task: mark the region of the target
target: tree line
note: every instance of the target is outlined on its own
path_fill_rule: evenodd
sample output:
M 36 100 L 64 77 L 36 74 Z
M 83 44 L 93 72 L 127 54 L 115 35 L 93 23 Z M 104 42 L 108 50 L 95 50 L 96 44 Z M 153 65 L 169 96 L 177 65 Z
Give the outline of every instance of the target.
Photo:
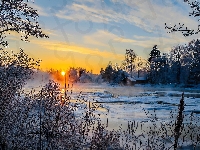
M 0 52 L 0 149 L 58 149 L 79 149 L 83 148 L 88 149 L 120 149 L 120 134 L 125 133 L 123 142 L 130 140 L 126 135 L 132 133 L 133 137 L 130 142 L 138 142 L 142 146 L 141 140 L 133 134 L 135 131 L 135 122 L 129 125 L 129 130 L 120 133 L 106 130 L 104 125 L 102 125 L 97 116 L 95 117 L 93 112 L 97 109 L 89 101 L 89 105 L 84 105 L 85 99 L 82 99 L 81 94 L 78 97 L 78 104 L 74 103 L 70 103 L 64 98 L 59 95 L 60 88 L 56 83 L 51 82 L 44 87 L 37 93 L 32 92 L 28 94 L 24 93 L 22 89 L 23 85 L 26 84 L 26 80 L 31 78 L 34 69 L 38 68 L 40 61 L 36 61 L 30 57 L 21 49 L 19 53 L 9 53 L 5 50 Z M 102 78 L 108 81 L 117 82 L 122 80 L 128 76 L 133 77 L 135 72 L 140 77 L 140 70 L 146 70 L 149 74 L 148 80 L 152 83 L 176 83 L 199 84 L 199 58 L 199 40 L 194 40 L 186 46 L 177 46 L 172 49 L 169 54 L 161 54 L 156 45 L 150 54 L 149 63 L 138 60 L 133 50 L 126 50 L 125 59 L 120 66 L 109 64 L 105 70 L 101 70 Z M 5 36 L 14 31 L 22 35 L 22 40 L 27 41 L 30 36 L 41 37 L 49 37 L 43 33 L 37 21 L 38 16 L 37 11 L 30 7 L 22 0 L 0 0 L 0 6 L 1 18 L 0 41 L 1 49 L 4 49 L 9 44 Z M 75 118 L 74 111 L 80 107 L 82 103 L 84 114 L 79 118 Z M 148 144 L 155 146 L 151 138 Z M 70 76 L 78 74 L 73 70 Z M 92 138 L 88 135 L 92 132 Z M 127 144 L 123 144 L 125 149 Z M 94 122 L 97 125 L 94 127 Z M 83 76 L 84 72 L 80 75 Z M 158 149 L 164 149 L 163 147 Z
M 197 40 L 193 40 L 186 45 L 178 45 L 172 48 L 169 53 L 165 53 L 161 54 L 161 53 L 158 49 L 156 44 L 153 48 L 153 49 L 150 54 L 150 58 L 148 59 L 150 64 L 150 68 L 149 72 L 148 77 L 149 82 L 153 84 L 160 84 L 158 83 L 165 84 L 170 84 L 174 83 L 177 84 L 181 84 L 189 86 L 199 84 L 200 82 L 200 52 L 200 42 L 197 38 Z
M 115 64 L 113 65 L 110 61 L 105 69 L 101 68 L 100 74 L 104 80 L 110 83 L 114 83 L 118 84 L 122 82 L 123 83 L 129 77 L 133 78 L 137 80 L 141 77 L 145 77 L 147 83 L 154 84 L 179 84 L 189 86 L 200 84 L 200 42 L 198 39 L 190 41 L 188 44 L 183 45 L 179 45 L 172 47 L 168 53 L 163 53 L 159 50 L 157 45 L 154 45 L 149 55 L 148 60 L 143 60 L 138 56 L 136 54 L 133 50 L 126 50 L 125 58 L 120 65 Z

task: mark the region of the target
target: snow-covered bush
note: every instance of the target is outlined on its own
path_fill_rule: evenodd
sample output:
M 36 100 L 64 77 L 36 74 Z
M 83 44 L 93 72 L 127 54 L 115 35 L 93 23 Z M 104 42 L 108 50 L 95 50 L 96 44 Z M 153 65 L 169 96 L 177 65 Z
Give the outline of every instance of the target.
M 33 69 L 37 67 L 39 65 L 39 61 L 35 61 L 23 52 L 22 48 L 19 53 L 9 53 L 6 51 L 2 51 L 0 54 L 0 130 L 2 129 L 2 130 L 10 126 L 10 122 L 11 124 L 13 123 L 13 119 L 16 120 L 17 115 L 16 113 L 14 117 L 14 113 L 20 104 L 15 98 L 21 91 L 23 85 L 25 85 L 26 80 L 30 79 L 33 73 Z M 1 140 L 4 140 L 5 135 L 3 134 L 8 132 L 9 134 L 9 130 L 3 130 L 7 132 L 0 131 L 0 135 Z M 10 112 L 11 116 L 7 114 L 9 114 Z
M 80 82 L 83 83 L 91 83 L 92 81 L 92 77 L 87 73 L 82 73 L 81 77 L 79 79 Z
M 118 84 L 120 83 L 128 77 L 128 73 L 120 69 L 113 69 L 112 64 L 108 64 L 108 65 L 105 69 L 104 71 L 102 68 L 101 73 L 102 79 L 107 82 L 114 84 Z
M 76 68 L 72 67 L 71 67 L 68 72 L 69 77 L 69 81 L 73 83 L 78 81 L 79 76 L 78 78 L 78 72 Z
M 98 83 L 102 83 L 103 82 L 102 75 L 101 74 L 97 75 L 94 75 L 93 73 L 93 79 L 92 77 L 93 81 L 93 82 Z
M 87 106 L 87 103 L 84 104 L 82 99 L 77 99 L 76 103 L 70 101 L 71 99 L 69 95 L 65 98 L 61 95 L 58 83 L 51 81 L 38 92 L 31 92 L 23 97 L 19 96 L 19 95 L 12 98 L 10 103 L 7 108 L 4 119 L 5 123 L 1 125 L 0 132 L 1 130 L 1 139 L 0 144 L 2 149 L 46 149 L 98 149 L 110 147 L 119 149 L 119 141 L 118 136 L 105 129 L 107 128 L 100 123 L 99 117 L 94 117 L 94 111 L 98 108 Z M 77 109 L 83 112 L 81 116 L 75 114 Z M 81 103 L 84 106 L 80 106 Z
M 28 55 L 26 55 L 22 49 L 21 49 L 19 53 L 15 54 L 12 52 L 13 53 L 9 53 L 6 51 L 2 51 L 4 52 L 0 53 L 0 97 L 1 97 L 0 101 L 1 107 L 4 107 L 3 103 L 4 104 L 9 104 L 10 100 L 10 99 L 14 97 L 16 93 L 20 91 L 22 87 L 28 79 L 30 79 L 33 73 L 33 69 L 39 66 L 39 61 L 34 61 L 34 59 L 28 57 Z
M 86 72 L 82 73 L 81 77 L 79 79 L 80 82 L 83 83 L 102 83 L 103 82 L 102 75 L 98 75 L 90 73 L 84 73 Z

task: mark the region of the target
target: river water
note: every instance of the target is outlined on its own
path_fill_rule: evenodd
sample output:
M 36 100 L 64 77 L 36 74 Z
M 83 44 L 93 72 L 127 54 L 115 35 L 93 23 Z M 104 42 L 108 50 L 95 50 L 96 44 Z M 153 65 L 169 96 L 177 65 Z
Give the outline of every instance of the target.
M 96 114 L 100 114 L 100 117 L 103 123 L 108 125 L 107 129 L 110 130 L 116 129 L 114 130 L 127 130 L 129 124 L 133 123 L 141 126 L 140 130 L 138 127 L 135 133 L 139 135 L 142 132 L 152 126 L 153 127 L 155 123 L 159 129 L 162 125 L 166 125 L 166 129 L 168 130 L 168 134 L 169 140 L 168 145 L 173 140 L 172 131 L 175 128 L 167 124 L 171 123 L 171 125 L 175 123 L 178 112 L 178 105 L 179 105 L 182 93 L 184 92 L 184 102 L 185 102 L 183 123 L 185 124 L 185 132 L 191 129 L 187 125 L 192 124 L 197 127 L 190 131 L 196 133 L 183 133 L 183 134 L 187 140 L 183 145 L 189 145 L 192 143 L 190 139 L 190 135 L 192 134 L 196 136 L 200 134 L 200 123 L 199 119 L 200 115 L 200 89 L 190 89 L 167 86 L 136 85 L 131 87 L 123 86 L 113 86 L 105 84 L 78 83 L 76 84 L 69 84 L 69 86 L 67 94 L 70 95 L 71 99 L 74 100 L 81 96 L 85 100 L 87 105 L 90 101 L 91 102 L 101 107 L 97 108 Z M 30 90 L 32 88 L 36 88 L 38 91 L 48 80 L 41 79 L 43 80 L 39 82 L 29 82 L 25 87 L 26 90 Z M 61 90 L 65 87 L 61 84 Z
M 172 133 L 174 129 L 174 125 L 178 114 L 178 109 L 180 102 L 181 96 L 184 91 L 184 102 L 185 104 L 183 112 L 184 116 L 183 120 L 184 128 L 180 137 L 180 145 L 189 145 L 193 144 L 191 137 L 196 138 L 200 133 L 200 89 L 195 89 L 183 88 L 168 86 L 136 85 L 132 87 L 120 86 L 112 86 L 105 84 L 75 84 L 72 88 L 73 93 L 72 98 L 76 99 L 76 95 L 80 93 L 84 98 L 97 104 L 101 105 L 101 109 L 97 109 L 97 113 L 101 114 L 102 121 L 106 124 L 108 119 L 108 130 L 117 129 L 127 130 L 128 126 L 132 122 L 137 123 L 141 128 L 138 127 L 135 134 L 139 135 L 142 133 L 148 133 L 149 128 L 156 126 L 155 130 L 159 130 L 164 125 L 168 135 L 167 136 L 168 144 L 170 145 L 174 139 Z M 181 149 L 194 149 L 185 146 Z

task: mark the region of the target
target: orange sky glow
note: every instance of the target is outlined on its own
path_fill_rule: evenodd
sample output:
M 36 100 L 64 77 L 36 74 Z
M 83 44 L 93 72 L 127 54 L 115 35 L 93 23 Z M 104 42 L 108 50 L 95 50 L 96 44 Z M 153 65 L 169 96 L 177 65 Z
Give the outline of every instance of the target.
M 180 22 L 185 23 L 190 27 L 195 28 L 199 22 L 187 16 L 189 9 L 184 3 L 179 3 L 178 1 L 176 5 L 157 0 L 148 3 L 144 3 L 121 0 L 117 6 L 115 1 L 91 1 L 86 0 L 78 1 L 70 1 L 68 4 L 63 1 L 43 0 L 42 1 L 36 0 L 33 2 L 28 2 L 28 5 L 38 10 L 39 17 L 38 21 L 42 29 L 49 37 L 48 39 L 38 39 L 34 37 L 29 38 L 30 42 L 26 43 L 21 41 L 19 33 L 12 33 L 8 36 L 9 42 L 9 50 L 17 51 L 21 48 L 31 57 L 42 60 L 40 68 L 44 70 L 52 69 L 65 70 L 71 67 L 81 67 L 98 74 L 102 68 L 106 67 L 110 61 L 114 64 L 117 63 L 119 66 L 123 60 L 126 49 L 133 49 L 137 55 L 147 60 L 154 45 L 158 45 L 159 50 L 162 52 L 169 52 L 173 46 L 180 44 L 184 44 L 193 39 L 198 38 L 198 35 L 186 38 L 181 34 L 168 34 L 165 28 L 164 22 L 169 23 L 176 24 Z M 105 6 L 105 10 L 101 6 Z M 173 17 L 175 13 L 177 17 Z

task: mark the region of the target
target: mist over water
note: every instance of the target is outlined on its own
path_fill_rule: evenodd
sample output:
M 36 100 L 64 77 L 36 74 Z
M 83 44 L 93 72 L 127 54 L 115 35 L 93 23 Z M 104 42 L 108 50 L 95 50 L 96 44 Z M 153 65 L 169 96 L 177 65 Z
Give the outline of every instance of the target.
M 42 87 L 46 85 L 49 81 L 49 80 L 53 80 L 53 78 L 46 72 L 39 71 L 35 72 L 32 76 L 31 79 L 27 80 L 26 84 L 24 85 L 23 90 L 26 92 L 28 92 L 33 89 L 37 92 L 37 91 L 41 90 Z
M 95 114 L 101 114 L 102 123 L 106 124 L 108 118 L 108 130 L 117 130 L 120 128 L 126 130 L 128 126 L 128 122 L 134 121 L 138 123 L 140 127 L 141 123 L 143 127 L 142 131 L 139 127 L 136 133 L 139 135 L 143 130 L 147 130 L 149 126 L 153 126 L 151 120 L 157 117 L 157 123 L 159 127 L 161 121 L 163 123 L 168 123 L 175 120 L 178 112 L 178 105 L 180 101 L 180 96 L 184 90 L 185 92 L 185 106 L 184 115 L 188 115 L 192 113 L 196 116 L 199 116 L 200 112 L 200 102 L 199 93 L 200 93 L 198 89 L 187 89 L 178 87 L 166 86 L 137 85 L 133 86 L 112 86 L 105 83 L 100 84 L 92 83 L 73 83 L 69 83 L 69 88 L 67 82 L 67 94 L 71 96 L 72 99 L 71 102 L 76 102 L 77 96 L 80 96 L 86 100 L 86 103 L 92 102 L 102 106 L 96 110 Z M 27 83 L 24 87 L 24 90 L 28 92 L 33 89 L 37 92 L 46 84 L 51 80 L 55 80 L 48 73 L 42 72 L 36 72 L 33 76 Z M 188 125 L 189 121 L 188 116 L 185 116 L 183 123 Z M 60 90 L 64 89 L 64 83 L 60 80 Z M 77 110 L 77 115 L 80 115 L 81 110 Z

